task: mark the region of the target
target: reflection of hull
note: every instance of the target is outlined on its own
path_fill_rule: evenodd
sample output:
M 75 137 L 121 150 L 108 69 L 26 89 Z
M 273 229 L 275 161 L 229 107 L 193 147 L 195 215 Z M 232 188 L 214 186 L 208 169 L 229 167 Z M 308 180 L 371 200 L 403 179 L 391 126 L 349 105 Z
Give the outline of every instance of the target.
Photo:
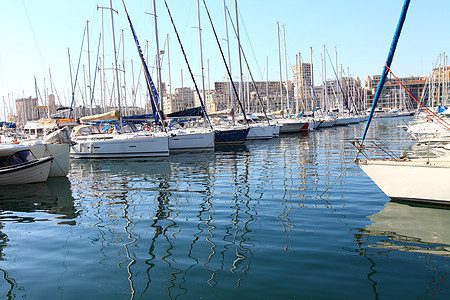
M 83 161 L 73 160 L 71 164 L 71 178 L 75 178 L 75 180 L 82 180 L 80 179 L 99 175 L 104 178 L 120 174 L 123 176 L 133 176 L 134 180 L 146 180 L 147 176 L 160 175 L 166 175 L 170 173 L 170 168 L 169 157 L 162 158 L 130 158 L 125 160 L 121 159 L 107 159 Z
M 15 165 L 0 168 L 0 185 L 8 185 L 19 184 L 46 182 L 50 171 L 53 159 L 50 155 L 50 157 L 42 158 Z
M 361 160 L 357 162 L 361 168 L 387 196 L 393 199 L 426 202 L 430 202 L 444 204 L 450 204 L 450 187 L 448 184 L 448 178 L 450 178 L 450 161 L 439 161 L 430 159 L 430 163 L 425 159 L 411 159 L 404 161 L 378 160 Z
M 74 139 L 76 144 L 71 147 L 70 157 L 74 158 L 111 158 L 134 157 L 156 157 L 169 156 L 168 139 L 167 135 L 145 136 L 147 135 L 127 134 L 95 134 L 87 136 L 81 136 Z
M 39 211 L 44 211 L 53 214 L 64 215 L 64 217 L 60 216 L 56 217 L 59 219 L 65 218 L 70 219 L 74 218 L 77 214 L 74 207 L 74 199 L 72 195 L 71 186 L 70 182 L 67 177 L 57 177 L 53 178 L 49 178 L 46 182 L 29 185 L 5 186 L 0 186 L 0 209 L 4 211 L 7 210 L 17 212 L 22 211 L 26 212 Z M 15 213 L 13 218 L 20 218 Z
M 399 244 L 385 241 L 371 247 L 400 250 L 414 252 L 430 253 L 439 255 L 450 256 L 450 252 L 449 247 L 440 247 L 446 245 L 450 246 L 450 210 L 441 208 L 435 208 L 423 206 L 410 205 L 402 203 L 393 202 L 389 202 L 383 211 L 368 217 L 374 223 L 367 226 L 364 232 L 369 235 L 382 236 L 386 236 L 393 240 L 403 242 Z M 425 244 L 425 247 L 420 247 L 420 244 Z M 435 243 L 436 247 L 429 245 Z

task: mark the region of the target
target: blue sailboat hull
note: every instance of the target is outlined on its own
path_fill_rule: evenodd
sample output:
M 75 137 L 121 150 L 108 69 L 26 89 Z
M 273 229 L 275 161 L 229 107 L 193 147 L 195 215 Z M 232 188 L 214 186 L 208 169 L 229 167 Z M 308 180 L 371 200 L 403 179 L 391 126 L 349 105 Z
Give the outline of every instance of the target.
M 215 133 L 215 143 L 216 145 L 225 144 L 242 144 L 246 141 L 249 130 L 249 128 L 244 128 L 242 129 L 235 129 L 217 130 Z

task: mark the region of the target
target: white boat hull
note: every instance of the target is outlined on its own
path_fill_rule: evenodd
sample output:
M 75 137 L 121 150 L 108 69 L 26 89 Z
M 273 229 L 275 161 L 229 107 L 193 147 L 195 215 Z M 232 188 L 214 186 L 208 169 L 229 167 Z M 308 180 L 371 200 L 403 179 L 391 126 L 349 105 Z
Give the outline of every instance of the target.
M 250 125 L 250 129 L 248 134 L 247 136 L 247 140 L 264 139 L 270 139 L 274 137 L 275 131 L 277 127 L 279 130 L 279 126 L 267 125 Z
M 24 184 L 31 183 L 45 182 L 49 175 L 53 159 L 52 157 L 47 157 L 39 159 L 32 161 L 30 161 L 25 164 L 10 167 L 6 169 L 4 167 L 0 172 L 0 185 Z
M 345 117 L 338 117 L 335 122 L 334 126 L 346 126 L 350 124 L 350 122 L 351 118 Z
M 336 120 L 334 119 L 318 119 L 320 120 L 316 121 L 318 123 L 316 128 L 329 128 L 334 126 L 336 122 Z
M 405 161 L 375 160 L 361 160 L 357 163 L 360 167 L 386 195 L 392 199 L 425 202 L 431 202 L 441 204 L 450 204 L 450 185 L 447 184 L 450 177 L 450 164 L 447 162 L 440 163 L 436 162 L 427 163 L 427 159 L 412 159 Z
M 31 151 L 36 158 L 42 158 L 48 156 L 52 156 L 54 159 L 50 171 L 49 177 L 62 177 L 67 176 L 70 169 L 70 148 L 69 144 L 37 144 L 39 145 L 27 146 Z
M 188 151 L 197 151 L 214 150 L 214 132 L 197 132 L 180 131 L 176 132 L 170 132 L 169 143 L 169 149 L 171 152 Z
M 283 126 L 280 127 L 280 133 L 296 133 L 302 131 L 307 131 L 308 129 L 308 125 L 310 125 L 306 122 L 304 122 L 297 120 L 284 120 L 282 121 L 278 121 L 279 124 Z
M 116 135 L 112 134 L 94 134 L 87 136 L 81 136 L 74 139 L 75 145 L 71 146 L 70 153 L 70 158 L 114 158 L 137 157 L 162 157 L 169 156 L 168 135 L 155 135 L 121 134 Z
M 269 125 L 271 126 L 273 130 L 272 131 L 272 137 L 279 137 L 280 133 L 281 126 L 279 125 Z

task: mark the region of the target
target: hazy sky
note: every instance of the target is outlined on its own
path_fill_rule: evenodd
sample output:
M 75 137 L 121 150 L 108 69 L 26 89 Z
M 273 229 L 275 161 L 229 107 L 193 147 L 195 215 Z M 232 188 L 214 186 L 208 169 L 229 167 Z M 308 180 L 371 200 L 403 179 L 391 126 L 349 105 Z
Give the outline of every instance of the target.
M 255 80 L 266 80 L 267 72 L 270 80 L 280 80 L 278 55 L 277 22 L 285 28 L 288 76 L 292 80 L 291 66 L 295 64 L 296 54 L 300 51 L 303 61 L 310 62 L 310 48 L 312 46 L 316 85 L 322 80 L 321 56 L 326 45 L 327 79 L 334 78 L 335 52 L 336 48 L 338 62 L 350 76 L 364 78 L 368 75 L 376 75 L 381 73 L 404 0 L 353 0 L 331 1 L 281 0 L 277 1 L 261 0 L 239 0 L 238 5 L 241 42 Z M 71 78 L 69 70 L 69 51 L 72 70 L 72 81 L 74 81 L 86 23 L 89 20 L 89 38 L 91 81 L 94 77 L 98 43 L 103 21 L 104 35 L 104 45 L 100 47 L 100 54 L 105 53 L 105 74 L 112 76 L 113 58 L 111 35 L 111 20 L 109 10 L 97 8 L 110 6 L 110 0 L 68 0 L 62 1 L 38 0 L 3 1 L 0 13 L 0 95 L 6 102 L 0 108 L 0 119 L 4 119 L 4 112 L 8 105 L 8 99 L 36 96 L 34 77 L 41 95 L 52 92 L 58 95 L 58 102 L 69 106 L 71 98 Z M 441 53 L 449 50 L 450 0 L 413 1 L 411 3 L 392 67 L 393 72 L 399 76 L 428 75 Z M 201 87 L 201 77 L 196 0 L 167 0 L 198 85 Z M 119 63 L 125 58 L 125 68 L 127 97 L 131 98 L 131 86 L 144 85 L 138 56 L 121 0 L 112 0 L 113 8 L 119 12 L 114 15 L 114 22 Z M 156 0 L 160 49 L 167 49 L 166 38 L 169 34 L 169 46 L 172 89 L 181 86 L 181 70 L 183 70 L 183 86 L 193 86 L 163 0 Z M 126 5 L 143 50 L 148 58 L 152 76 L 156 82 L 154 66 L 156 51 L 153 12 L 153 1 L 127 0 Z M 208 77 L 208 60 L 211 88 L 214 81 L 225 81 L 226 73 L 202 0 L 200 0 L 203 52 L 205 76 Z M 226 52 L 223 0 L 206 0 L 223 49 Z M 77 102 L 89 81 L 88 45 L 85 37 L 78 75 Z M 228 20 L 233 78 L 238 76 L 238 61 L 236 37 Z M 163 58 L 163 82 L 169 82 L 167 50 Z M 227 5 L 235 23 L 235 1 L 226 0 Z M 282 77 L 285 81 L 285 65 L 283 41 L 281 39 Z M 97 76 L 95 98 L 100 97 L 100 84 Z M 112 91 L 112 79 L 108 79 L 107 88 Z M 122 45 L 122 29 L 124 37 L 125 52 Z M 50 72 L 53 81 L 50 86 Z M 244 67 L 244 75 L 249 74 Z

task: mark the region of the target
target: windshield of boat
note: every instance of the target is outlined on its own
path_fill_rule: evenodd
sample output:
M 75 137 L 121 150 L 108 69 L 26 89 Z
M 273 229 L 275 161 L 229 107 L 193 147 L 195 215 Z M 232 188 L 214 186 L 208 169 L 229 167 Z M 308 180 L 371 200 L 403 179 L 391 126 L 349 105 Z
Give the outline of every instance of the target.
M 34 155 L 32 154 L 30 150 L 24 150 L 17 152 L 9 156 L 0 157 L 0 166 L 4 167 L 9 166 L 17 165 L 35 159 Z

